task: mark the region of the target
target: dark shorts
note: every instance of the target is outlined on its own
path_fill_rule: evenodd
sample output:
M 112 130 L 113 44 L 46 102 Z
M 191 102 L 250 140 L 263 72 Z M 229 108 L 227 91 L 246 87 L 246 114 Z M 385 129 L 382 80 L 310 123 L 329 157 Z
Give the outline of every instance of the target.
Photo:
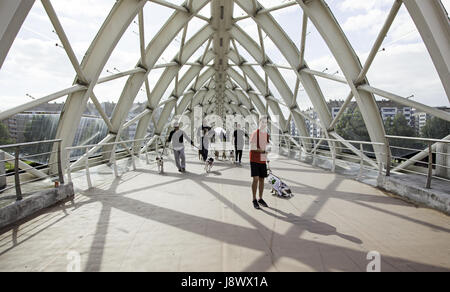
M 267 167 L 266 163 L 263 164 L 252 162 L 250 163 L 251 169 L 251 177 L 257 177 L 264 178 L 268 177 Z

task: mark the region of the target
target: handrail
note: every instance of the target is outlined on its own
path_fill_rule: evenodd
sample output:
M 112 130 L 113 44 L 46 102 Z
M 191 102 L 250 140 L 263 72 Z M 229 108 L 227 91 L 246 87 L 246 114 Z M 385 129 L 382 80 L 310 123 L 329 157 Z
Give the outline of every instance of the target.
M 450 140 L 434 139 L 429 138 L 411 137 L 399 136 L 387 135 L 384 137 L 389 138 L 398 139 L 402 139 L 411 140 L 428 142 L 441 143 L 450 143 Z
M 307 139 L 318 140 L 336 142 L 342 142 L 342 141 L 337 139 L 323 138 L 314 137 L 298 136 L 289 135 L 281 134 L 282 135 L 276 134 L 271 134 L 271 136 L 289 136 L 293 138 Z M 377 142 L 359 141 L 349 140 L 345 140 L 345 142 L 357 144 L 372 145 L 383 146 L 386 144 L 384 143 Z
M 32 142 L 27 142 L 15 144 L 0 145 L 0 149 L 8 148 L 12 148 L 26 146 L 39 144 L 50 143 L 60 142 L 63 140 L 59 139 L 55 139 L 53 140 L 48 140 Z
M 433 155 L 440 155 L 444 157 L 450 156 L 450 154 L 436 151 L 433 151 L 432 144 L 437 144 L 441 143 L 450 144 L 450 140 L 413 137 L 386 135 L 386 143 L 359 141 L 344 140 L 347 143 L 360 145 L 360 150 L 348 148 L 358 156 L 360 156 L 360 177 L 363 166 L 362 159 L 366 152 L 375 153 L 378 152 L 364 151 L 362 145 L 370 145 L 385 146 L 387 151 L 384 154 L 386 158 L 384 163 L 379 163 L 379 173 L 382 174 L 383 164 L 385 164 L 385 176 L 389 177 L 391 173 L 392 164 L 398 159 L 402 158 L 391 154 L 391 149 L 394 149 L 423 152 L 427 152 L 428 160 L 427 162 L 422 162 L 427 164 L 427 173 L 425 174 L 426 178 L 426 188 L 431 189 L 431 184 L 433 177 L 436 179 L 444 179 L 433 174 L 433 166 L 447 168 L 449 167 L 437 163 L 433 163 Z M 321 155 L 317 154 L 319 146 L 324 142 L 332 142 L 345 143 L 341 140 L 319 137 L 294 136 L 283 134 L 274 134 L 271 136 L 278 136 L 283 137 L 287 136 L 291 138 L 309 139 L 313 142 L 308 143 L 315 146 L 311 153 L 307 152 L 306 153 L 313 156 L 313 165 L 316 165 L 316 157 Z M 391 146 L 389 142 L 390 139 L 394 139 L 415 141 L 419 141 L 427 144 L 427 150 L 419 149 L 415 149 L 397 146 Z M 333 160 L 333 170 L 335 166 L 335 157 L 334 153 L 335 149 L 339 149 L 343 147 L 330 146 L 329 152 L 330 151 L 332 155 L 331 159 Z
M 20 178 L 20 169 L 19 164 L 23 163 L 20 159 L 20 151 L 22 147 L 33 145 L 44 144 L 56 143 L 58 144 L 56 152 L 57 154 L 57 162 L 58 180 L 58 184 L 64 185 L 64 176 L 62 171 L 61 156 L 61 139 L 53 139 L 55 140 L 50 140 L 31 142 L 20 143 L 14 144 L 4 145 L 0 145 L 0 149 L 14 148 L 14 155 L 12 159 L 5 159 L 1 161 L 3 162 L 14 161 L 14 185 L 16 192 L 16 200 L 19 201 L 23 199 L 22 191 L 21 186 L 23 184 L 30 183 L 28 182 L 21 183 Z M 38 178 L 37 180 L 50 177 L 53 175 L 49 172 L 49 174 Z M 7 154 L 4 150 L 3 152 Z M 30 168 L 34 170 L 34 168 Z M 11 156 L 10 154 L 7 155 Z
M 126 143 L 132 144 L 136 142 L 141 142 L 151 140 L 150 138 L 146 137 L 146 138 L 130 140 L 104 143 L 87 145 L 66 147 L 66 162 L 67 160 L 66 172 L 70 183 L 72 180 L 72 170 L 77 167 L 73 164 L 80 164 L 84 161 L 84 165 L 88 187 L 91 188 L 92 184 L 90 172 L 89 167 L 89 157 L 98 151 L 101 147 L 108 146 L 112 146 L 111 150 L 101 152 L 102 154 L 109 153 L 111 156 L 107 159 L 102 161 L 102 163 L 108 161 L 112 163 L 115 177 L 119 177 L 118 170 L 116 159 L 116 146 L 120 145 L 125 146 L 125 150 L 128 152 L 131 157 L 133 169 L 136 170 L 135 155 L 139 156 L 139 151 L 135 154 L 135 146 L 131 145 L 129 148 Z M 86 153 L 81 156 L 76 162 L 71 165 L 70 162 L 70 152 L 73 150 L 78 150 L 80 149 L 86 149 Z M 145 152 L 147 164 L 149 164 L 148 153 L 148 147 Z
M 78 146 L 72 146 L 64 148 L 67 150 L 74 150 L 79 149 L 90 148 L 100 146 L 110 146 L 125 143 L 136 142 L 140 141 L 144 141 L 149 140 L 148 138 L 144 138 L 142 139 L 130 140 L 114 142 L 102 143 L 101 145 L 97 144 L 84 145 Z

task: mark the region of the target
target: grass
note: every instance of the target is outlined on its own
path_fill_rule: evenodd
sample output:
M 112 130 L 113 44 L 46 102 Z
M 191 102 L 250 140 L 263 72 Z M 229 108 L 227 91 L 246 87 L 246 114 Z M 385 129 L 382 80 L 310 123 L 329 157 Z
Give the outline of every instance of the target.
M 6 172 L 9 172 L 14 171 L 14 164 L 9 162 L 5 162 L 5 166 Z M 31 161 L 21 161 L 31 166 L 36 166 L 36 163 Z

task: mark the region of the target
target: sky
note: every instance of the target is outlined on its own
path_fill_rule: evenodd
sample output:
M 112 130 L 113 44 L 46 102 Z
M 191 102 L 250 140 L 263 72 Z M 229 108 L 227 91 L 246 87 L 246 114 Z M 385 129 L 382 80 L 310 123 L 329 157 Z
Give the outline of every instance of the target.
M 69 87 L 73 84 L 75 72 L 63 48 L 55 45 L 61 44 L 40 1 L 36 1 L 11 48 L 3 66 L 0 71 L 0 111 L 31 101 L 30 95 L 35 98 L 40 98 Z M 450 106 L 441 82 L 420 36 L 405 7 L 402 6 L 382 46 L 386 50 L 379 52 L 368 74 L 369 83 L 373 86 L 405 97 L 414 95 L 413 100 L 432 106 Z M 366 60 L 372 46 L 395 0 L 326 0 L 355 50 L 362 63 Z M 52 0 L 53 5 L 77 57 L 80 62 L 116 0 Z M 137 17 L 127 30 L 118 44 L 102 72 L 101 77 L 134 68 L 140 56 Z M 308 22 L 305 59 L 311 69 L 344 76 L 325 43 L 311 22 Z M 301 33 L 302 13 L 301 8 L 297 5 L 271 13 L 292 40 L 299 48 Z M 149 1 L 144 8 L 146 42 L 150 41 L 174 11 Z M 96 86 L 94 90 L 100 101 L 118 101 L 122 88 L 126 81 L 126 77 Z M 349 86 L 328 80 L 317 78 L 326 99 L 345 99 L 349 92 Z M 273 63 L 287 66 L 287 62 L 271 39 L 267 36 L 264 40 L 267 53 Z M 174 40 L 160 59 L 159 64 L 169 62 L 179 51 L 181 32 L 179 36 Z M 257 42 L 257 25 L 250 19 L 239 21 L 238 25 L 250 34 Z M 196 17 L 188 26 L 187 40 L 207 22 Z M 302 110 L 312 106 L 304 91 L 300 89 L 297 101 Z M 291 70 L 280 70 L 293 91 L 297 78 Z M 151 89 L 155 85 L 163 69 L 151 70 L 149 77 Z M 266 7 L 278 5 L 281 0 L 263 0 L 259 2 Z M 136 98 L 136 102 L 146 102 L 146 92 L 142 89 Z M 249 62 L 254 63 L 253 59 L 242 47 L 238 46 L 240 52 Z M 191 57 L 191 61 L 197 59 L 203 52 L 205 45 Z M 270 83 L 270 88 L 275 97 L 281 99 L 274 85 Z M 200 13 L 210 18 L 209 4 Z M 235 8 L 234 17 L 243 15 L 242 9 Z M 450 12 L 450 0 L 443 0 L 443 4 Z M 163 98 L 167 98 L 173 88 L 173 83 Z M 189 66 L 183 66 L 181 74 L 185 73 Z M 184 1 L 172 0 L 171 3 L 180 4 Z M 262 68 L 254 68 L 263 76 Z M 56 101 L 63 102 L 65 97 Z

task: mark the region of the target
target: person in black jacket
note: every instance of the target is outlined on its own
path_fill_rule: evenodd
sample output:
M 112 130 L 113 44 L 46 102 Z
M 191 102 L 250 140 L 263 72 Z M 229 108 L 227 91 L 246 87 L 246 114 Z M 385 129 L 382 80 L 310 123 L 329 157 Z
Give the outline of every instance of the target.
M 199 127 L 197 135 L 201 144 L 200 147 L 202 158 L 205 163 L 208 158 L 209 144 L 211 138 L 214 134 L 211 127 L 207 125 L 206 121 L 204 120 L 201 127 Z
M 242 155 L 245 142 L 244 140 L 244 136 L 248 137 L 248 133 L 247 135 L 244 130 L 242 130 L 239 124 L 235 122 L 235 129 L 233 133 L 233 138 L 235 150 L 235 156 L 236 158 L 235 163 L 241 165 Z
M 186 171 L 185 164 L 185 155 L 184 142 L 184 138 L 193 145 L 194 145 L 193 141 L 188 137 L 184 131 L 180 130 L 178 121 L 173 124 L 174 129 L 170 132 L 167 142 L 171 142 L 173 147 L 175 162 L 179 172 L 184 172 Z

